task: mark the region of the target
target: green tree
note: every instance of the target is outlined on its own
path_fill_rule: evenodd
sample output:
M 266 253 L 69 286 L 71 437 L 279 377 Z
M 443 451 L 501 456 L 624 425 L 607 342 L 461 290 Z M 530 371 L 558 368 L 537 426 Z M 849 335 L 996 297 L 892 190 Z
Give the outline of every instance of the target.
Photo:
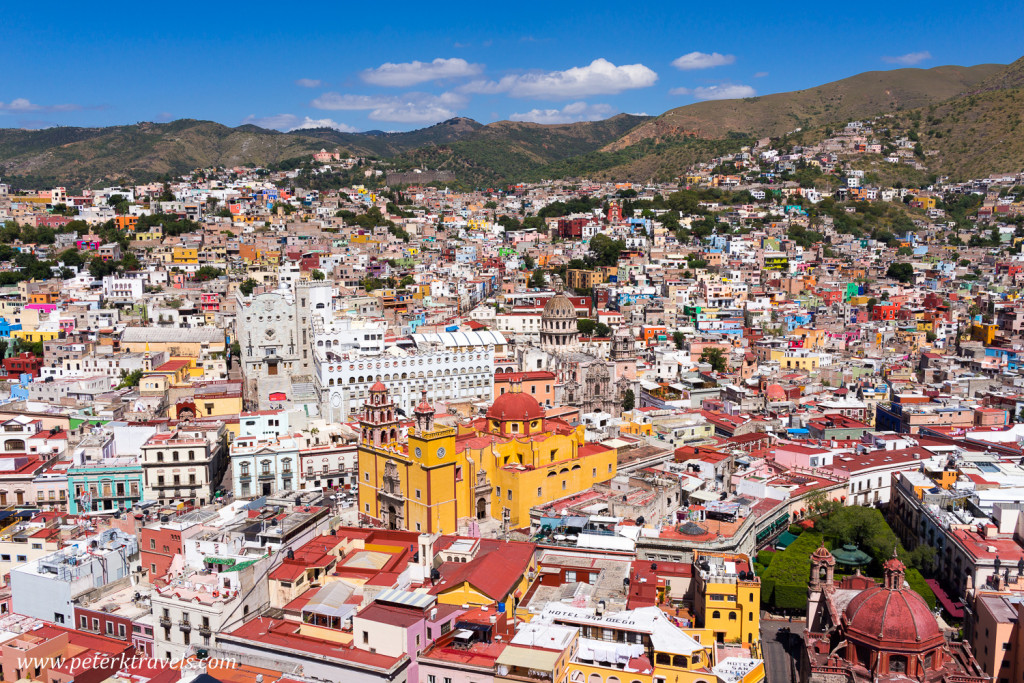
M 830 498 L 826 492 L 818 490 L 809 495 L 807 499 L 807 507 L 814 515 L 827 516 L 836 510 L 842 507 L 841 502 Z
M 702 352 L 700 358 L 700 362 L 710 364 L 713 370 L 717 372 L 725 372 L 727 367 L 727 362 L 724 354 L 721 348 L 717 347 L 706 347 Z
M 536 267 L 536 262 L 534 258 L 529 254 L 524 254 L 523 259 L 524 269 L 533 271 Z
M 218 278 L 224 274 L 224 270 L 213 266 L 204 265 L 199 268 L 193 276 L 192 279 L 197 282 L 202 282 Z
M 912 281 L 914 276 L 914 270 L 912 265 L 908 263 L 891 263 L 887 269 L 886 276 L 903 283 L 908 283 Z
M 611 328 L 605 323 L 598 322 L 595 327 L 594 331 L 594 335 L 598 337 L 610 337 L 612 332 Z
M 861 506 L 844 506 L 833 511 L 827 516 L 815 522 L 816 527 L 828 538 L 834 539 L 838 544 L 856 544 L 877 559 L 887 557 L 897 544 L 897 539 L 878 510 Z
M 679 331 L 672 332 L 672 337 L 675 344 L 676 348 L 681 350 L 685 341 L 685 336 L 683 332 Z
M 597 325 L 594 320 L 586 318 L 577 318 L 577 328 L 580 333 L 585 336 L 593 336 Z
M 623 395 L 622 406 L 623 411 L 630 411 L 634 409 L 635 403 L 635 395 L 632 389 L 627 389 Z
M 310 274 L 311 279 L 315 281 L 322 281 L 326 279 L 326 277 L 324 273 L 318 269 L 314 269 Z
M 127 388 L 134 388 L 138 386 L 144 371 L 141 368 L 130 372 L 122 370 L 121 375 L 121 380 L 117 387 L 118 389 Z
M 538 267 L 533 272 L 529 280 L 528 286 L 531 288 L 536 288 L 540 289 L 546 287 L 546 281 L 544 271 Z
M 248 278 L 239 285 L 239 289 L 243 295 L 247 297 L 252 295 L 254 289 L 258 286 L 258 282 L 252 278 Z
M 400 282 L 400 286 L 404 288 L 415 284 L 415 279 L 412 275 L 407 275 L 402 278 Z
M 619 255 L 625 248 L 625 242 L 621 240 L 613 240 L 605 234 L 597 234 L 590 241 L 589 249 L 593 256 L 598 266 L 612 266 L 618 263 Z

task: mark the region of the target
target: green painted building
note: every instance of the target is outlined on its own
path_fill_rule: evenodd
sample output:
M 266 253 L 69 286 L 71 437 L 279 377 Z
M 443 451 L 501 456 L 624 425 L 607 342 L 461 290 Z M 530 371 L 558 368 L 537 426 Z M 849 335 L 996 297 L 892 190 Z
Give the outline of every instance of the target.
M 73 466 L 68 470 L 69 512 L 73 514 L 84 512 L 82 505 L 87 492 L 91 511 L 118 510 L 127 510 L 143 500 L 143 470 L 140 462 L 134 458 L 109 458 L 100 461 Z

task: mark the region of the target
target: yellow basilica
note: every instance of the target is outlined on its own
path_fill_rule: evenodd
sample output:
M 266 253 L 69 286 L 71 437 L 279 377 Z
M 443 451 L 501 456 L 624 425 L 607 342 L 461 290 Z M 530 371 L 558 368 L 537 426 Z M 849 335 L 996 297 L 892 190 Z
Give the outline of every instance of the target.
M 402 431 L 386 387 L 379 381 L 370 390 L 360 424 L 358 507 L 361 515 L 384 524 L 388 528 L 432 532 L 457 532 L 459 519 L 507 519 L 510 529 L 528 527 L 530 508 L 586 490 L 616 475 L 616 451 L 584 440 L 584 426 L 573 427 L 559 419 L 547 419 L 543 409 L 533 397 L 515 390 L 499 396 L 484 416 L 458 427 L 434 425 L 434 410 L 425 399 L 415 408 L 413 424 L 404 443 L 400 437 Z

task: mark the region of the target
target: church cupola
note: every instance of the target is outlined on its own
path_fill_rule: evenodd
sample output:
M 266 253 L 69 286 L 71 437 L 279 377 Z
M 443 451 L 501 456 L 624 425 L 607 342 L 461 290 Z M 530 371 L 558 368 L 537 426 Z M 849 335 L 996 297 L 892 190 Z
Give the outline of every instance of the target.
M 427 391 L 423 388 L 421 402 L 414 408 L 414 416 L 418 433 L 423 433 L 432 431 L 435 413 L 434 409 L 427 400 Z
M 382 382 L 378 381 L 370 388 L 368 400 L 363 407 L 363 415 L 360 421 L 361 427 L 361 440 L 362 444 L 378 446 L 398 441 L 398 423 L 393 402 L 391 400 L 386 386 Z
M 883 567 L 884 571 L 884 585 L 887 590 L 902 590 L 904 585 L 906 568 L 904 564 L 898 557 L 896 547 L 894 546 L 892 557 L 884 563 Z

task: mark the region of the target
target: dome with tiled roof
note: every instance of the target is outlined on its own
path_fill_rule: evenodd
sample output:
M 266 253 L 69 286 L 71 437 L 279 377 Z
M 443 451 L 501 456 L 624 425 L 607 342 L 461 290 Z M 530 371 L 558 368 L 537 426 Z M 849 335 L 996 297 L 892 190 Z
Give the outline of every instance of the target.
M 926 602 L 920 595 L 904 584 L 905 566 L 896 556 L 894 551 L 894 556 L 885 563 L 885 584 L 862 591 L 849 602 L 844 613 L 847 624 L 845 631 L 847 638 L 874 648 L 926 651 L 944 644 L 944 636 Z
M 486 414 L 488 419 L 503 421 L 526 421 L 544 418 L 544 411 L 536 399 L 529 395 L 518 391 L 511 391 L 500 395 L 488 410 Z

